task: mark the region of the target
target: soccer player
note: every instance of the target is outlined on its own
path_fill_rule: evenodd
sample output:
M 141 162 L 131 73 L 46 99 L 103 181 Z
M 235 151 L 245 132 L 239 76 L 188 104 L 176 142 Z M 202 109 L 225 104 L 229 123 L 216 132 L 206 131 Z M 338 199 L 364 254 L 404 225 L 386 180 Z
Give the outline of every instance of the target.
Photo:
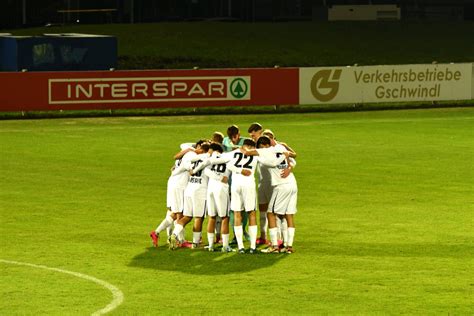
M 281 252 L 293 253 L 293 244 L 295 233 L 294 215 L 297 211 L 297 184 L 293 173 L 290 173 L 286 176 L 282 175 L 283 170 L 292 168 L 296 162 L 292 159 L 287 159 L 293 154 L 278 147 L 272 147 L 270 138 L 263 136 L 258 139 L 257 145 L 258 149 L 255 151 L 245 151 L 246 156 L 255 154 L 259 156 L 259 161 L 270 166 L 269 170 L 271 177 L 271 182 L 273 189 L 272 195 L 269 204 L 269 212 L 267 212 L 270 237 L 272 246 L 261 252 L 273 253 L 280 252 L 277 239 L 276 216 L 286 218 L 288 225 L 288 233 L 285 239 L 285 247 Z
M 191 159 L 195 154 L 192 146 L 184 147 L 182 144 L 181 149 L 184 150 L 191 148 L 193 150 L 187 150 L 180 158 L 176 159 L 173 168 L 171 169 L 172 173 L 168 179 L 167 186 L 167 207 L 168 211 L 166 216 L 155 230 L 150 233 L 154 247 L 158 246 L 160 232 L 171 227 L 174 221 L 179 220 L 182 216 L 183 208 L 184 192 L 190 175 L 187 172 L 173 173 L 173 171 L 177 170 L 182 164 L 185 165 L 189 164 Z M 200 140 L 193 146 L 199 148 L 204 141 Z M 181 240 L 184 240 L 184 231 L 182 231 Z
M 197 248 L 201 239 L 202 225 L 206 209 L 206 198 L 208 178 L 202 171 L 190 175 L 184 194 L 183 217 L 177 222 L 170 238 L 170 243 L 169 247 L 172 251 L 178 247 L 180 233 L 189 222 L 194 218 L 193 233 L 193 243 L 192 248 Z M 188 172 L 196 168 L 199 164 L 203 163 L 210 145 L 206 142 L 196 148 L 194 156 L 187 165 L 182 165 L 172 173 Z
M 236 125 L 230 125 L 227 130 L 227 137 L 225 137 L 223 141 L 224 151 L 227 152 L 240 148 L 243 144 L 246 138 L 241 136 L 239 127 Z M 248 241 L 249 237 L 246 231 L 247 221 L 248 223 L 248 218 L 245 212 L 242 217 L 242 224 L 244 236 Z M 234 224 L 234 214 L 231 210 L 230 217 L 230 224 L 233 228 Z M 234 231 L 234 238 L 231 243 L 233 244 L 237 242 Z M 232 177 L 229 180 L 229 184 L 232 188 Z
M 256 122 L 254 123 L 252 123 L 248 129 L 248 131 L 250 138 L 257 142 L 258 138 L 262 135 L 263 129 L 262 125 Z
M 216 164 L 226 162 L 230 168 L 232 165 L 231 209 L 234 213 L 234 232 L 238 245 L 239 253 L 245 253 L 243 241 L 242 210 L 248 214 L 249 221 L 250 253 L 256 253 L 256 240 L 258 228 L 257 227 L 255 211 L 256 209 L 256 191 L 254 175 L 258 160 L 256 157 L 243 155 L 243 151 L 247 151 L 255 148 L 255 142 L 249 139 L 245 139 L 242 147 L 231 152 L 224 154 L 220 159 L 210 159 L 211 164 Z
M 207 159 L 204 163 L 199 165 L 197 169 L 193 169 L 193 173 L 199 172 L 205 165 L 204 173 L 209 177 L 207 196 L 208 224 L 207 232 L 208 242 L 208 251 L 214 251 L 214 234 L 216 227 L 216 221 L 217 217 L 221 218 L 222 222 L 220 227 L 221 231 L 223 245 L 222 252 L 229 252 L 233 251 L 229 244 L 229 189 L 228 180 L 231 172 L 226 163 L 210 165 L 210 159 Z M 210 158 L 219 159 L 223 152 L 223 148 L 222 145 L 215 143 L 211 143 L 209 152 Z
M 239 127 L 236 125 L 230 125 L 227 130 L 227 134 L 228 136 L 223 139 L 224 152 L 228 152 L 234 150 L 238 148 L 243 145 L 243 143 L 246 138 L 241 137 Z
M 260 215 L 260 237 L 257 241 L 257 244 L 267 244 L 267 238 L 266 231 L 268 226 L 267 222 L 267 212 L 270 199 L 272 195 L 273 188 L 271 184 L 271 176 L 269 170 L 270 167 L 264 164 L 259 164 L 258 169 L 259 178 L 258 187 L 258 199 Z M 271 142 L 271 146 L 278 148 L 282 151 L 286 150 L 291 153 L 292 157 L 296 158 L 296 152 L 286 144 L 275 140 L 274 134 L 269 128 L 262 131 L 262 135 L 269 137 Z M 287 224 L 285 219 L 276 218 L 277 228 L 279 236 L 278 240 L 282 239 L 287 230 Z M 291 171 L 289 167 L 281 171 L 286 178 Z

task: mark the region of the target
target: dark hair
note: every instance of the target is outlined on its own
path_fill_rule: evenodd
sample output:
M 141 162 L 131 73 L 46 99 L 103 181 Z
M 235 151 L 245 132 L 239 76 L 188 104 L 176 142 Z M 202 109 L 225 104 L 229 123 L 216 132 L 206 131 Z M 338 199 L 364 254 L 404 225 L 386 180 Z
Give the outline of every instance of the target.
M 255 147 L 255 142 L 251 139 L 245 139 L 243 143 L 243 145 L 245 145 L 251 147 Z
M 228 137 L 231 138 L 239 133 L 239 127 L 236 125 L 231 125 L 233 126 L 228 127 L 227 132 Z
M 260 148 L 262 144 L 263 145 L 271 145 L 271 141 L 269 137 L 267 136 L 262 136 L 258 138 L 257 143 L 257 148 Z
M 202 144 L 207 142 L 209 141 L 205 139 L 201 139 L 197 141 L 195 145 L 195 147 L 202 145 Z
M 217 143 L 221 144 L 223 143 L 223 139 L 224 137 L 222 133 L 220 132 L 214 132 L 212 138 L 213 141 Z
M 209 148 L 210 148 L 210 144 L 207 142 L 203 142 L 205 143 L 202 143 L 200 147 L 203 151 L 204 152 L 208 152 Z
M 263 129 L 262 125 L 256 122 L 254 123 L 252 123 L 248 129 L 248 133 L 259 131 Z
M 214 151 L 218 151 L 219 153 L 223 153 L 224 151 L 223 146 L 221 144 L 215 143 L 211 143 L 210 145 L 210 149 L 212 149 Z

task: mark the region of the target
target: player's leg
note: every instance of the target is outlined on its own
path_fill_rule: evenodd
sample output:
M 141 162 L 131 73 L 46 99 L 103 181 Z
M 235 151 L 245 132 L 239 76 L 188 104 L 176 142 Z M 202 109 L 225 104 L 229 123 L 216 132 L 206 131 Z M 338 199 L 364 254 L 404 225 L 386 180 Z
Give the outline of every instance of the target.
M 179 218 L 173 230 L 172 234 L 170 238 L 170 244 L 169 249 L 173 250 L 177 248 L 180 241 L 183 241 L 183 239 L 179 239 L 182 235 L 184 228 L 191 220 L 193 216 L 193 203 L 191 196 L 184 195 L 184 200 L 182 217 Z
M 267 236 L 266 232 L 268 228 L 267 213 L 268 207 L 268 203 L 263 203 L 265 204 L 259 204 L 259 214 L 260 232 L 260 236 L 257 240 L 257 244 L 265 244 L 266 242 Z
M 295 235 L 295 231 L 294 216 L 293 214 L 287 214 L 285 215 L 288 225 L 288 234 L 287 232 L 288 238 L 286 242 L 287 252 L 288 253 L 292 253 L 293 251 L 293 243 Z
M 208 219 L 207 232 L 208 246 L 207 246 L 209 251 L 213 251 L 214 249 L 214 243 L 216 224 L 217 211 L 216 204 L 216 200 L 214 192 L 208 190 L 207 195 L 207 205 Z
M 250 253 L 255 253 L 256 251 L 256 241 L 257 237 L 258 229 L 256 218 L 256 211 L 252 210 L 254 211 L 247 212 L 249 220 L 249 225 L 250 245 Z
M 218 243 L 221 241 L 221 227 L 222 221 L 221 217 L 217 216 L 215 220 L 215 242 Z
M 256 217 L 256 192 L 254 184 L 253 186 L 242 187 L 242 191 L 244 206 L 248 219 L 249 225 L 248 229 L 249 231 L 250 249 L 250 253 L 254 253 L 256 250 L 256 242 L 258 230 L 257 222 Z
M 243 239 L 242 217 L 242 212 L 240 211 L 234 211 L 234 233 L 236 238 L 239 251 L 240 252 L 242 252 L 244 248 Z
M 179 241 L 178 237 L 182 231 L 183 231 L 185 226 L 192 220 L 191 216 L 184 215 L 183 217 L 179 219 L 173 230 L 170 240 L 170 249 L 173 250 L 177 248 L 178 246 Z
M 197 248 L 201 242 L 202 232 L 202 226 L 204 218 L 206 211 L 206 195 L 204 191 L 204 194 L 198 192 L 192 197 L 193 203 L 193 215 L 194 219 L 193 232 L 193 248 Z
M 292 253 L 293 251 L 293 245 L 295 234 L 295 227 L 294 216 L 297 212 L 297 187 L 293 186 L 291 191 L 291 195 L 289 199 L 286 214 L 285 213 L 286 220 L 288 224 L 288 231 L 287 236 L 288 234 L 287 249 L 287 253 Z
M 174 214 L 168 209 L 167 213 L 165 217 L 155 230 L 150 233 L 150 237 L 152 238 L 153 246 L 157 248 L 158 244 L 159 236 L 160 232 L 170 227 L 173 222 L 172 214 Z
M 194 217 L 193 234 L 193 247 L 191 248 L 197 248 L 199 245 L 201 240 L 202 234 L 202 226 L 204 217 Z

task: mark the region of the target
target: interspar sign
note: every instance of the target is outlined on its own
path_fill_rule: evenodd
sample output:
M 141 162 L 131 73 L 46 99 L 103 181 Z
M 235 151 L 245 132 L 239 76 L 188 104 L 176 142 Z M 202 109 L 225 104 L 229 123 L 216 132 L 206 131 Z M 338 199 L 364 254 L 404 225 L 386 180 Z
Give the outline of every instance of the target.
M 472 64 L 431 64 L 427 65 L 404 65 L 382 66 L 346 67 L 314 68 L 300 68 L 300 104 L 337 103 L 359 103 L 382 102 L 456 100 L 471 99 Z
M 49 79 L 49 104 L 63 104 L 114 103 L 146 103 L 178 101 L 212 101 L 245 100 L 251 100 L 251 76 L 227 77 L 215 77 L 180 77 L 168 78 L 154 77 L 132 78 L 83 78 Z
M 135 71 L 61 72 L 0 73 L 0 111 L 23 111 L 73 109 L 75 110 L 88 109 L 153 108 L 160 107 L 238 106 L 261 105 L 298 104 L 299 93 L 298 92 L 299 72 L 297 68 L 261 69 L 182 70 Z

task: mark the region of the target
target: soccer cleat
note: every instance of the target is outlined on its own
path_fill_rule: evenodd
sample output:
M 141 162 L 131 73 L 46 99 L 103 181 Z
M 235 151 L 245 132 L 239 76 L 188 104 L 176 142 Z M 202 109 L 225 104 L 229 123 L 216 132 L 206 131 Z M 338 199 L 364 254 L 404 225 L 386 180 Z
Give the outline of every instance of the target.
M 279 250 L 280 253 L 287 253 L 288 249 L 285 247 L 280 247 Z
M 170 241 L 169 248 L 170 250 L 174 250 L 178 248 L 178 241 L 176 235 L 172 234 L 170 237 Z
M 267 244 L 268 241 L 266 239 L 262 238 L 258 238 L 256 241 L 257 246 L 258 245 L 262 245 Z
M 230 252 L 235 252 L 235 249 L 234 249 L 229 246 L 225 246 L 227 247 L 222 247 L 221 252 L 225 253 Z
M 292 254 L 294 252 L 293 247 L 289 246 L 291 247 L 287 247 L 286 253 L 288 254 Z
M 241 254 L 245 254 L 245 250 L 246 249 L 242 248 L 238 250 L 238 253 Z
M 155 231 L 152 231 L 150 234 L 151 239 L 152 237 L 152 242 L 154 247 L 158 247 L 159 234 L 158 236 Z
M 189 242 L 185 240 L 186 241 L 183 241 L 180 245 L 181 248 L 192 248 L 192 243 Z
M 272 247 L 274 246 L 270 247 L 269 247 L 261 250 L 262 253 L 279 253 L 279 248 L 277 247 Z
M 191 249 L 197 249 L 199 246 L 199 244 L 197 243 L 192 243 L 191 245 Z
M 278 240 L 277 243 L 278 241 L 278 246 L 282 246 L 283 244 L 283 240 Z
M 250 254 L 256 254 L 257 252 L 258 251 L 254 248 L 250 248 L 249 251 Z
M 210 252 L 214 252 L 216 250 L 212 247 L 208 247 L 208 251 Z

